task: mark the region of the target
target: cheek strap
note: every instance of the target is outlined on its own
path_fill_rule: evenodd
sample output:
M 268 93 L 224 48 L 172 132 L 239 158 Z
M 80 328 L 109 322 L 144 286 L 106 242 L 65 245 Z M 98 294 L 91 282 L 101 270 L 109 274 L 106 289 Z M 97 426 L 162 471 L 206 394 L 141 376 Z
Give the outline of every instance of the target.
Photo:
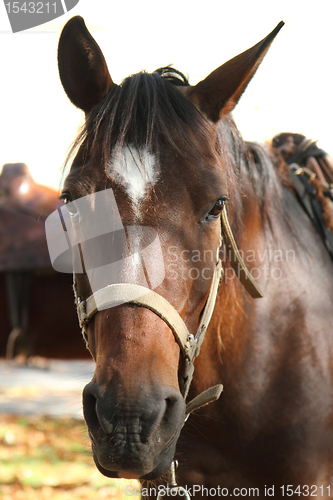
M 227 253 L 230 263 L 234 270 L 238 278 L 249 294 L 254 298 L 260 298 L 264 296 L 264 295 L 260 288 L 252 277 L 241 256 L 234 238 L 229 222 L 227 215 L 226 207 L 224 205 L 221 215 L 221 226 L 224 240 L 226 245 Z

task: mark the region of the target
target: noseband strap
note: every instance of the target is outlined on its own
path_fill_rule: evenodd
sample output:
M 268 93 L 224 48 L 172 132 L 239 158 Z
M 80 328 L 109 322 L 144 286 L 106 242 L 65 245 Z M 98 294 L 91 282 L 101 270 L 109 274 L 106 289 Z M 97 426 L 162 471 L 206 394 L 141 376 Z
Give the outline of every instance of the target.
M 128 303 L 144 307 L 152 311 L 156 314 L 170 327 L 174 334 L 176 339 L 185 355 L 189 352 L 189 347 L 187 341 L 190 334 L 183 320 L 173 306 L 163 297 L 155 292 L 140 285 L 120 283 L 109 285 L 97 291 L 86 300 L 80 303 L 77 310 L 81 327 L 91 319 L 98 311 L 116 306 L 121 304 Z

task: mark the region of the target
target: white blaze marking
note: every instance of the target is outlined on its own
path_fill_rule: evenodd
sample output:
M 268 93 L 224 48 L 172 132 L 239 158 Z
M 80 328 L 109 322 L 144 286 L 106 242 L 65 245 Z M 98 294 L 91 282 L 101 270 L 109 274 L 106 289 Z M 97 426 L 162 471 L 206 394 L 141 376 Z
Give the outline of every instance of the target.
M 129 145 L 115 151 L 108 163 L 108 173 L 110 178 L 123 187 L 126 193 L 132 201 L 134 213 L 137 220 L 140 220 L 140 204 L 146 197 L 148 192 L 155 184 L 158 178 L 159 172 L 159 165 L 154 155 L 150 153 L 146 147 L 138 149 Z M 146 278 L 144 272 L 141 252 L 143 245 L 143 239 L 142 228 L 139 226 L 132 226 L 129 230 L 131 253 L 131 257 L 124 262 L 123 278 L 126 282 L 135 283 L 147 286 Z M 162 259 L 162 268 L 164 272 L 163 259 Z
M 148 189 L 154 185 L 158 178 L 159 170 L 156 158 L 145 147 L 139 150 L 130 146 L 124 146 L 121 151 L 117 151 L 112 157 L 109 162 L 109 175 L 117 184 L 121 184 L 132 201 L 137 212 L 140 201 L 146 196 Z

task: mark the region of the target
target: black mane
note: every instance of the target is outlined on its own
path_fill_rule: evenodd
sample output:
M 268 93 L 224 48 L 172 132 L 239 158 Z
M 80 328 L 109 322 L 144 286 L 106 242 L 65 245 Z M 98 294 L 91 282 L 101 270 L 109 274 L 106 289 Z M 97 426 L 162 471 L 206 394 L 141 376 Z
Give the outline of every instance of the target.
M 114 85 L 108 94 L 89 114 L 82 130 L 71 150 L 69 157 L 80 147 L 91 154 L 98 141 L 98 153 L 106 164 L 114 147 L 121 149 L 124 144 L 130 144 L 139 150 L 145 145 L 151 152 L 156 152 L 161 141 L 176 151 L 179 155 L 193 155 L 193 143 L 190 138 L 191 132 L 204 137 L 207 125 L 204 118 L 192 103 L 181 94 L 178 87 L 185 87 L 189 85 L 188 79 L 179 71 L 169 66 L 161 68 L 150 74 L 143 71 L 127 78 L 119 85 Z

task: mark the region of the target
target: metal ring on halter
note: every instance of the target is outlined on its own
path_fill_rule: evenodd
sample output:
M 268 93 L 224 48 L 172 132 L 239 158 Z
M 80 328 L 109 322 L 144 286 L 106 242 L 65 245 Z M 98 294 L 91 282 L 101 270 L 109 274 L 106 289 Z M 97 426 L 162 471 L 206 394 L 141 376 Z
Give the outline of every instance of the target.
M 166 489 L 159 492 L 156 500 L 162 499 L 166 496 L 174 497 L 178 494 L 187 500 L 191 500 L 190 494 L 188 492 L 184 487 L 177 485 L 176 476 L 175 471 L 178 466 L 178 460 L 171 461 L 169 473 L 170 474 Z

